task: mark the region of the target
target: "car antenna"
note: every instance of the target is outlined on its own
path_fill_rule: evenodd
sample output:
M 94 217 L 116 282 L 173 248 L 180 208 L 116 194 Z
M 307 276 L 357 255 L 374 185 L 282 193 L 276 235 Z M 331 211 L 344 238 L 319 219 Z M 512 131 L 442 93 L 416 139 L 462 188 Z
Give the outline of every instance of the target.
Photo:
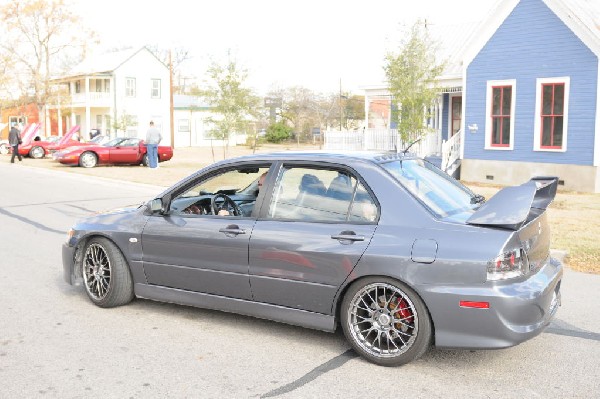
M 404 149 L 402 150 L 403 154 L 406 154 L 411 147 L 418 142 L 421 141 L 421 138 L 419 138 L 417 139 L 410 144 Z

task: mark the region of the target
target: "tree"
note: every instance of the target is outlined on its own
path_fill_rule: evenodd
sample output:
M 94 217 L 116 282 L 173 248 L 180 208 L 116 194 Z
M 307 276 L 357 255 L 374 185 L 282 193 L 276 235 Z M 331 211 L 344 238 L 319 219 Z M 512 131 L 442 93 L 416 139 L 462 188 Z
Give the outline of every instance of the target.
M 259 104 L 259 100 L 250 89 L 244 86 L 248 75 L 246 70 L 238 65 L 236 60 L 228 53 L 227 59 L 222 65 L 214 60 L 208 68 L 209 86 L 203 93 L 216 116 L 208 119 L 214 126 L 213 137 L 224 141 L 223 152 L 225 158 L 229 144 L 230 134 L 237 132 L 246 132 L 252 119 L 256 114 Z
M 179 47 L 170 50 L 161 48 L 158 45 L 146 46 L 157 58 L 167 66 L 169 66 L 169 59 L 171 60 L 173 72 L 173 89 L 175 94 L 185 94 L 187 89 L 187 78 L 183 76 L 181 69 L 181 65 L 190 58 L 189 50 Z
M 292 129 L 283 122 L 278 122 L 268 126 L 266 130 L 266 137 L 267 141 L 274 143 L 279 143 L 290 138 L 292 131 Z
M 58 73 L 63 60 L 69 58 L 79 60 L 83 58 L 87 40 L 93 36 L 90 32 L 86 32 L 78 23 L 78 18 L 73 14 L 63 0 L 13 0 L 0 7 L 0 24 L 3 28 L 0 49 L 4 55 L 9 54 L 11 64 L 8 66 L 13 77 L 10 88 L 17 88 L 20 92 L 19 96 L 26 95 L 32 98 L 37 107 L 40 122 L 45 121 L 45 107 L 51 96 L 51 87 L 50 83 L 51 75 Z
M 397 123 L 399 134 L 403 142 L 413 141 L 421 137 L 427 132 L 426 119 L 429 115 L 429 109 L 439 93 L 435 79 L 443 72 L 444 65 L 436 63 L 435 55 L 436 45 L 431 39 L 428 33 L 426 23 L 418 20 L 412 27 L 398 54 L 390 52 L 386 54 L 384 70 L 389 84 L 390 92 L 397 107 L 392 110 L 392 121 Z
M 272 96 L 282 98 L 282 103 L 280 115 L 281 119 L 290 123 L 295 133 L 298 144 L 301 137 L 309 137 L 312 127 L 320 126 L 320 111 L 316 94 L 309 89 L 302 87 L 296 86 L 291 88 L 280 89 L 269 94 Z

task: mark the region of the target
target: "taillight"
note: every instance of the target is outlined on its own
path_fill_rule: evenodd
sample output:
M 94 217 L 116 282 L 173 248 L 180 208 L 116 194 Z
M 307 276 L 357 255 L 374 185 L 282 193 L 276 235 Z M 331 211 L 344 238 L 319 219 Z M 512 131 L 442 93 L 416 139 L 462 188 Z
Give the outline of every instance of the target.
M 496 257 L 496 258 L 488 262 L 487 269 L 487 280 L 500 280 L 518 277 L 524 275 L 527 271 L 529 266 L 527 257 L 525 251 L 521 248 L 517 248 L 512 250 L 504 252 Z

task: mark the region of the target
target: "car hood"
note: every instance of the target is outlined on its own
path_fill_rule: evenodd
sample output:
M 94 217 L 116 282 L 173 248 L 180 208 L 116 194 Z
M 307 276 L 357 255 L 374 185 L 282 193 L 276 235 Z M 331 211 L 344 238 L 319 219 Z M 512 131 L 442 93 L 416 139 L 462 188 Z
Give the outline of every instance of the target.
M 489 226 L 505 228 L 512 230 L 519 230 L 527 221 L 543 212 L 552 201 L 556 194 L 558 182 L 558 177 L 534 177 L 529 181 L 519 186 L 506 187 L 501 190 L 472 214 L 466 221 L 467 224 Z

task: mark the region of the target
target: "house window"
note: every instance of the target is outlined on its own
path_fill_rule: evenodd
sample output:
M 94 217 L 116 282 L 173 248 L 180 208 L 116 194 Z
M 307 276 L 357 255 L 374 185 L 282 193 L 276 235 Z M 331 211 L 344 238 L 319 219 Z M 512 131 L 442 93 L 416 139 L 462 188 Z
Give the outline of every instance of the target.
M 151 82 L 151 98 L 156 99 L 160 98 L 161 96 L 161 83 L 160 79 L 152 79 Z
M 110 92 L 110 79 L 104 79 L 104 92 Z
M 492 100 L 491 125 L 492 129 L 491 140 L 491 146 L 501 146 L 506 147 L 510 145 L 510 130 L 511 112 L 512 86 L 494 86 L 492 89 Z
M 555 84 L 543 84 L 542 87 L 541 134 L 541 148 L 562 148 L 562 139 L 564 115 L 564 83 L 557 83 Z
M 537 80 L 536 101 L 536 111 L 534 133 L 534 150 L 543 151 L 555 151 L 562 152 L 566 151 L 567 137 L 568 105 L 570 80 L 567 76 L 562 78 L 545 78 Z
M 516 87 L 516 80 L 504 80 L 500 81 L 487 81 L 486 115 L 487 114 L 485 134 L 485 149 L 496 150 L 512 150 L 514 145 L 514 130 Z
M 81 81 L 75 81 L 75 89 L 74 87 L 75 93 L 81 93 Z
M 125 93 L 126 97 L 135 97 L 136 95 L 136 82 L 135 78 L 126 78 Z
M 190 120 L 188 119 L 179 119 L 178 122 L 178 131 L 181 132 L 189 132 L 190 130 Z

